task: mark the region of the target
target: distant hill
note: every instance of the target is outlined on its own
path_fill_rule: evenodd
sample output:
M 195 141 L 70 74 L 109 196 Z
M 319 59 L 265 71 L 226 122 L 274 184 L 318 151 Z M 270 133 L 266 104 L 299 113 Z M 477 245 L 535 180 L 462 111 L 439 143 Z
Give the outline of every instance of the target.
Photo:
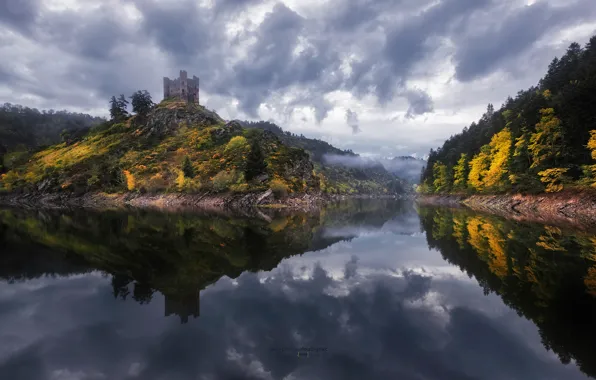
M 294 134 L 284 130 L 276 124 L 265 121 L 253 122 L 245 121 L 241 124 L 247 128 L 255 128 L 268 131 L 276 135 L 286 145 L 303 149 L 308 152 L 318 171 L 322 172 L 327 180 L 328 191 L 335 193 L 376 193 L 380 192 L 393 193 L 400 193 L 407 192 L 410 187 L 404 180 L 409 180 L 410 176 L 401 177 L 397 174 L 404 172 L 398 170 L 394 173 L 387 170 L 382 162 L 376 162 L 364 159 L 350 150 L 342 150 L 324 141 Z M 419 177 L 421 166 L 417 171 L 417 176 Z
M 318 162 L 323 162 L 324 156 L 330 154 L 352 156 L 358 156 L 350 150 L 341 150 L 324 141 L 316 139 L 308 138 L 302 135 L 297 135 L 284 130 L 276 124 L 266 121 L 250 122 L 252 121 L 244 121 L 240 123 L 246 128 L 256 128 L 269 131 L 275 134 L 284 144 L 295 147 L 301 148 L 309 152 L 312 160 Z
M 29 152 L 11 165 L 0 178 L 0 192 L 62 192 L 80 194 L 88 192 L 139 192 L 159 193 L 166 192 L 209 193 L 220 192 L 241 193 L 271 189 L 278 198 L 292 193 L 323 192 L 335 194 L 398 194 L 405 191 L 401 181 L 380 166 L 371 170 L 324 165 L 316 159 L 328 152 L 354 156 L 352 152 L 339 150 L 323 142 L 285 134 L 270 128 L 245 128 L 237 121 L 226 122 L 215 113 L 199 105 L 168 99 L 157 105 L 150 105 L 143 115 L 122 116 L 116 121 L 107 121 L 75 136 L 68 137 L 61 143 Z M 303 146 L 315 151 L 304 151 Z
M 106 121 L 105 119 L 80 113 L 73 113 L 66 111 L 42 110 L 6 103 L 0 107 L 0 143 L 7 151 L 24 150 L 34 148 L 39 146 L 55 144 L 61 141 L 61 134 L 66 131 L 72 135 L 77 131 L 82 131 L 87 132 L 90 127 Z
M 419 184 L 422 172 L 422 171 L 426 164 L 425 160 L 420 159 L 410 156 L 400 156 L 390 159 L 381 160 L 381 162 L 386 169 L 393 174 L 413 184 Z

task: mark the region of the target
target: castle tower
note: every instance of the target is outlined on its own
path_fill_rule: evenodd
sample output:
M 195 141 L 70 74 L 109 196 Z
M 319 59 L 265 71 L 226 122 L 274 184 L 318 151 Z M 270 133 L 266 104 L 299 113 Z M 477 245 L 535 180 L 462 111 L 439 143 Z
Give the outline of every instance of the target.
M 163 78 L 164 94 L 164 99 L 171 98 L 176 98 L 184 101 L 188 103 L 192 103 L 199 104 L 199 78 L 193 75 L 192 79 L 188 79 L 188 73 L 184 70 L 180 70 L 179 78 L 172 80 L 166 77 Z

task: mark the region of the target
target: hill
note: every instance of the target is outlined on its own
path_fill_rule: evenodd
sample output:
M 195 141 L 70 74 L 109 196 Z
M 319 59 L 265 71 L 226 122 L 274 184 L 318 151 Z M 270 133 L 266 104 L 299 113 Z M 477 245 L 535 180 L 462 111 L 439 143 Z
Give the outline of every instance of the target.
M 271 189 L 278 198 L 291 194 L 324 192 L 346 194 L 388 194 L 402 191 L 387 178 L 375 183 L 370 178 L 360 179 L 355 176 L 344 176 L 339 179 L 328 178 L 318 163 L 313 163 L 308 153 L 301 148 L 286 145 L 275 133 L 257 128 L 243 128 L 238 121 L 226 122 L 215 113 L 199 105 L 190 105 L 173 100 L 166 100 L 148 109 L 146 113 L 105 122 L 90 129 L 88 133 L 49 147 L 32 151 L 1 176 L 0 191 L 23 193 L 72 193 L 76 195 L 93 192 L 118 193 L 164 193 L 168 192 L 199 193 L 245 193 Z
M 490 103 L 487 111 L 478 122 L 464 128 L 463 132 L 449 138 L 439 150 L 431 150 L 419 190 L 423 193 L 500 193 L 519 192 L 526 193 L 557 192 L 567 188 L 587 188 L 596 185 L 596 106 L 596 36 L 583 48 L 577 43 L 571 44 L 564 56 L 553 60 L 546 74 L 539 84 L 525 91 L 520 91 L 514 99 L 510 97 L 498 111 Z
M 325 188 L 329 193 L 340 194 L 367 194 L 390 193 L 406 193 L 410 187 L 406 182 L 407 178 L 398 176 L 404 171 L 392 172 L 387 169 L 383 162 L 363 159 L 357 154 L 350 150 L 342 150 L 324 141 L 294 134 L 285 130 L 273 123 L 265 121 L 254 122 L 244 121 L 242 126 L 252 129 L 260 129 L 268 131 L 274 134 L 285 144 L 292 147 L 301 148 L 308 152 L 317 172 L 322 173 L 326 179 Z M 421 167 L 416 169 L 418 178 Z
M 62 140 L 82 135 L 88 132 L 90 127 L 105 122 L 105 119 L 79 113 L 73 113 L 66 111 L 42 110 L 6 103 L 0 107 L 0 174 L 5 166 L 11 167 L 14 161 L 18 161 L 28 150 L 58 143 Z

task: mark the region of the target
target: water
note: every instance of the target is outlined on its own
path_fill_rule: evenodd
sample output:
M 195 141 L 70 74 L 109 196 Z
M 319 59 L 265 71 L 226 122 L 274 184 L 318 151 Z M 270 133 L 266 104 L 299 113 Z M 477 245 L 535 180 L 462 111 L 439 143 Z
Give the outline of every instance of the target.
M 415 209 L 411 203 L 390 201 L 340 202 L 315 215 L 263 211 L 269 219 L 234 218 L 226 215 L 164 214 L 153 212 L 27 212 L 0 209 L 0 379 L 410 379 L 584 379 L 596 375 L 596 235 L 537 225 L 523 225 L 462 211 L 432 208 Z

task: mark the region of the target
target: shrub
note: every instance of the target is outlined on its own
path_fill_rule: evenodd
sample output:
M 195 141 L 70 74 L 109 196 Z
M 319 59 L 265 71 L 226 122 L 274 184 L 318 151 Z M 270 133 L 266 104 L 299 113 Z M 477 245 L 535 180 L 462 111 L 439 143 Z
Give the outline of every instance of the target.
M 136 184 L 135 180 L 134 175 L 129 172 L 131 171 L 125 170 L 124 169 L 123 173 L 126 179 L 126 181 L 127 189 L 130 191 L 134 190 Z
M 221 171 L 215 176 L 214 176 L 212 181 L 214 190 L 219 192 L 226 190 L 237 181 L 237 173 L 233 170 L 229 172 L 225 171 Z
M 289 192 L 289 186 L 281 179 L 277 178 L 273 180 L 272 180 L 270 184 L 270 188 L 273 192 L 276 198 L 278 199 L 283 198 L 287 196 Z
M 165 178 L 162 173 L 158 173 L 150 177 L 150 178 L 147 183 L 147 191 L 152 192 L 157 192 L 162 191 L 168 188 L 168 182 Z

